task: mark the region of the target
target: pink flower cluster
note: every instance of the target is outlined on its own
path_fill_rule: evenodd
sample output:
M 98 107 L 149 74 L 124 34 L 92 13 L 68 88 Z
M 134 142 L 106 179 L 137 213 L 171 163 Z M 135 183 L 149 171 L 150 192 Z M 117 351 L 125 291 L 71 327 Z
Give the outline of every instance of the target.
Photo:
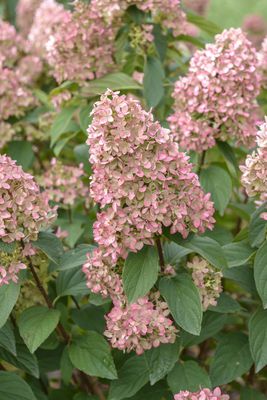
M 200 15 L 205 15 L 210 2 L 209 0 L 184 0 L 183 3 L 185 7 L 191 10 Z
M 177 394 L 174 396 L 174 400 L 230 400 L 230 399 L 229 395 L 223 394 L 222 395 L 221 389 L 217 387 L 213 390 L 207 389 L 202 389 L 197 392 L 181 391 Z
M 60 24 L 68 23 L 70 13 L 64 9 L 63 5 L 59 4 L 54 0 L 42 0 L 39 4 L 35 11 L 33 21 L 28 36 L 29 41 L 32 48 L 36 54 L 45 59 L 47 50 L 46 47 L 50 37 L 54 34 Z M 70 42 L 67 46 L 71 46 Z
M 258 118 L 259 107 L 257 106 L 256 99 L 260 89 L 260 75 L 258 71 L 258 61 L 256 51 L 241 30 L 232 28 L 224 31 L 215 37 L 215 43 L 206 45 L 205 49 L 195 52 L 191 60 L 187 76 L 181 78 L 176 82 L 173 94 L 174 101 L 174 112 L 168 119 L 172 131 L 176 139 L 182 148 L 199 152 L 206 150 L 214 146 L 216 138 L 223 140 L 234 140 L 239 144 L 251 146 L 255 143 L 255 122 Z
M 205 259 L 195 256 L 192 261 L 187 263 L 187 267 L 192 270 L 192 278 L 194 283 L 198 289 L 201 297 L 202 305 L 204 312 L 210 306 L 216 306 L 217 302 L 217 299 L 222 291 L 222 287 L 221 282 L 223 274 L 219 271 L 216 271 L 212 265 L 208 263 Z
M 261 82 L 263 87 L 266 89 L 267 87 L 267 37 L 263 40 L 261 48 L 258 54 L 259 62 L 259 69 L 261 74 L 262 82 Z
M 25 37 L 27 37 L 34 19 L 34 17 L 35 13 L 39 6 L 42 1 L 43 0 L 19 0 L 16 10 L 16 19 L 17 25 L 21 34 Z
M 241 166 L 240 168 L 242 172 L 241 182 L 246 189 L 246 191 L 249 197 L 255 197 L 259 205 L 267 201 L 267 138 L 267 118 L 265 118 L 265 122 L 260 127 L 257 137 L 257 141 L 258 149 L 251 154 L 247 156 L 246 160 L 245 165 Z M 267 220 L 267 213 L 263 213 L 261 217 Z
M 135 303 L 122 308 L 120 304 L 115 304 L 110 313 L 106 317 L 107 327 L 105 334 L 110 340 L 112 347 L 128 351 L 135 350 L 137 354 L 141 354 L 146 350 L 156 347 L 163 343 L 174 343 L 176 336 L 176 329 L 173 325 L 172 320 L 168 318 L 169 312 L 167 304 L 159 300 L 159 293 L 154 294 L 155 299 L 154 302 L 150 301 L 148 297 L 140 298 Z
M 54 157 L 51 161 L 50 167 L 45 171 L 38 181 L 41 187 L 44 188 L 46 195 L 50 201 L 63 204 L 68 206 L 72 206 L 78 200 L 85 201 L 85 204 L 89 205 L 89 190 L 87 185 L 85 185 L 81 178 L 84 175 L 83 164 L 76 166 L 65 165 Z
M 16 165 L 16 162 L 3 154 L 0 158 L 0 240 L 9 243 L 22 240 L 36 240 L 41 227 L 49 224 L 54 219 L 54 211 L 48 206 L 48 198 L 41 194 L 38 186 L 31 175 L 24 172 L 20 166 Z
M 7 135 L 1 135 L 1 147 L 12 137 L 11 132 L 13 132 L 4 121 L 12 116 L 19 117 L 23 115 L 28 108 L 34 106 L 36 101 L 29 87 L 37 77 L 42 67 L 38 58 L 25 53 L 27 50 L 26 42 L 17 34 L 14 27 L 8 23 L 0 20 L 0 116 L 1 132 L 4 126 L 7 128 Z
M 53 71 L 54 76 L 59 83 L 65 80 L 74 80 L 79 82 L 96 78 L 101 76 L 112 70 L 114 63 L 112 57 L 114 50 L 114 44 L 116 33 L 112 27 L 107 25 L 104 19 L 95 5 L 96 1 L 89 4 L 78 1 L 74 2 L 74 12 L 66 11 L 62 15 L 62 20 L 54 26 L 54 30 L 47 43 L 47 60 Z M 36 25 L 36 30 L 40 29 L 39 25 Z M 50 12 L 46 16 L 50 18 Z
M 247 32 L 249 40 L 251 41 L 256 48 L 259 48 L 267 32 L 267 24 L 264 17 L 260 15 L 256 14 L 250 14 L 245 17 L 242 26 L 243 30 Z
M 214 220 L 212 216 L 214 211 L 209 195 L 205 195 L 200 187 L 197 175 L 192 172 L 192 167 L 186 155 L 178 151 L 178 145 L 173 141 L 169 131 L 153 120 L 152 113 L 143 110 L 138 100 L 108 90 L 95 105 L 92 112 L 93 120 L 88 130 L 90 151 L 90 160 L 93 170 L 90 193 L 93 199 L 106 209 L 97 215 L 97 220 L 94 225 L 94 239 L 100 246 L 89 255 L 83 269 L 87 277 L 88 287 L 93 291 L 112 298 L 115 306 L 107 318 L 108 334 L 114 346 L 131 350 L 134 344 L 138 354 L 149 345 L 153 346 L 164 341 L 173 341 L 174 327 L 166 321 L 163 337 L 151 318 L 139 313 L 140 303 L 129 306 L 123 293 L 121 279 L 116 264 L 127 257 L 129 251 L 137 252 L 146 244 L 153 245 L 155 236 L 162 234 L 162 226 L 170 226 L 172 234 L 179 231 L 185 238 L 190 231 L 201 232 L 213 226 Z M 159 324 L 164 320 L 168 312 L 160 301 L 147 297 L 142 300 L 142 309 L 147 308 L 148 314 L 154 315 Z M 132 319 L 135 327 L 133 331 L 124 334 L 122 330 L 118 331 L 117 315 L 122 315 L 123 323 Z M 137 336 L 141 331 L 137 326 L 143 316 L 143 330 L 147 336 L 147 341 L 142 340 L 142 345 Z M 158 340 L 152 333 L 156 329 Z

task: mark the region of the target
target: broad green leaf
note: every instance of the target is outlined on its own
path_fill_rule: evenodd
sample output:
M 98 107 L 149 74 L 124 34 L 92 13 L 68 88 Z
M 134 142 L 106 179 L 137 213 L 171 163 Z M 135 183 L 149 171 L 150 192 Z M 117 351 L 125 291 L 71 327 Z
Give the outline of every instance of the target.
M 251 388 L 241 388 L 240 396 L 240 400 L 266 400 L 266 396 L 255 389 Z
M 38 237 L 37 241 L 32 242 L 32 245 L 37 248 L 41 250 L 52 262 L 58 265 L 60 261 L 61 256 L 63 253 L 63 247 L 61 242 L 54 234 L 47 232 L 40 232 L 38 236 Z
M 182 390 L 186 390 L 194 392 L 194 391 L 198 391 L 200 387 L 211 388 L 211 384 L 210 379 L 206 371 L 199 366 L 196 361 L 187 361 L 185 362 L 177 363 L 169 374 L 167 380 L 172 392 L 175 394 L 180 392 Z
M 114 91 L 119 90 L 140 90 L 141 86 L 134 79 L 127 75 L 121 72 L 116 73 L 112 73 L 100 78 L 87 83 L 87 84 L 81 91 L 82 95 L 86 97 L 91 96 L 95 96 L 104 93 L 108 88 Z
M 202 324 L 201 331 L 199 336 L 195 336 L 188 333 L 189 332 L 182 331 L 180 335 L 182 340 L 183 347 L 187 347 L 189 346 L 196 345 L 203 342 L 207 339 L 212 337 L 222 330 L 224 326 L 227 322 L 227 315 L 223 314 L 216 313 L 214 312 L 208 311 L 204 313 Z
M 231 196 L 232 190 L 232 183 L 231 178 L 227 172 L 222 168 L 215 165 L 212 165 L 207 168 L 202 170 L 200 176 L 200 181 L 203 188 L 207 193 L 211 193 L 211 197 L 214 203 L 215 208 L 218 210 L 221 216 L 223 215 Z
M 0 287 L 0 328 L 5 325 L 6 322 L 18 298 L 20 290 L 20 286 L 19 285 L 12 282 L 7 285 L 4 285 Z
M 10 321 L 7 321 L 5 325 L 1 328 L 0 329 L 0 349 L 1 347 L 8 351 L 15 356 L 16 356 L 16 345 L 14 333 L 12 326 Z
M 261 218 L 260 216 L 262 213 L 267 211 L 267 203 L 265 203 L 255 211 L 252 215 L 249 227 L 249 240 L 252 247 L 258 247 L 262 244 L 266 237 L 267 229 L 267 225 L 266 221 Z
M 228 263 L 229 268 L 234 267 L 235 267 L 243 265 L 249 261 L 249 260 L 252 256 L 254 252 L 254 251 L 250 246 L 247 240 L 243 240 L 244 241 L 230 243 L 224 246 L 223 245 L 223 250 Z
M 65 347 L 60 361 L 60 365 L 61 375 L 62 379 L 65 384 L 65 385 L 69 384 L 71 380 L 72 374 L 74 367 L 69 357 L 68 347 Z
M 84 336 L 77 338 L 75 342 L 72 343 L 69 349 L 69 353 L 70 359 L 74 366 L 87 374 L 103 378 L 112 379 L 117 379 L 117 374 L 114 362 L 111 353 L 109 345 L 101 335 L 93 331 L 88 331 Z
M 23 311 L 18 320 L 18 326 L 20 334 L 31 353 L 34 353 L 37 348 L 43 343 L 54 330 L 59 322 L 60 314 L 59 310 L 51 309 L 41 306 L 33 306 Z
M 249 321 L 249 337 L 250 349 L 252 354 L 253 360 L 254 358 L 256 368 L 256 372 L 259 372 L 267 363 L 267 310 L 257 310 L 251 317 Z
M 111 382 L 110 390 L 108 400 L 120 400 L 131 397 L 137 393 L 149 380 L 149 372 L 146 360 L 143 354 L 142 356 L 134 356 L 129 359 L 125 362 L 121 368 L 118 373 L 118 379 Z
M 127 258 L 124 265 L 122 277 L 124 290 L 129 302 L 131 303 L 135 302 L 138 298 L 143 296 L 147 294 L 149 290 L 153 287 L 157 279 L 159 270 L 159 264 L 157 251 L 155 247 L 151 246 L 144 246 L 143 249 L 136 253 L 130 253 Z
M 26 141 L 12 141 L 8 143 L 7 154 L 14 160 L 16 160 L 18 165 L 21 165 L 24 170 L 28 170 L 31 166 L 34 160 L 34 154 L 31 143 Z
M 217 301 L 217 305 L 215 306 L 211 306 L 210 305 L 209 310 L 220 313 L 235 313 L 241 310 L 241 307 L 239 303 L 235 300 L 228 294 L 226 292 L 222 292 L 220 296 Z
M 165 75 L 165 73 L 161 62 L 158 58 L 154 57 L 148 56 L 145 63 L 144 72 L 144 96 L 148 107 L 155 107 L 158 105 L 164 94 L 164 89 L 163 82 Z
M 76 125 L 76 128 L 77 130 L 74 129 L 74 133 L 69 133 L 71 134 L 65 135 L 64 134 L 63 138 L 58 140 L 53 149 L 54 154 L 58 157 L 59 156 L 61 152 L 70 140 L 74 138 L 79 132 L 78 127 L 78 125 Z M 73 124 L 73 128 L 75 128 L 74 126 Z M 71 131 L 73 132 L 73 130 Z
M 16 242 L 6 243 L 1 240 L 0 241 L 0 252 L 2 251 L 9 254 L 12 254 L 16 248 Z
M 253 272 L 253 268 L 246 264 L 239 267 L 231 268 L 227 268 L 223 269 L 223 276 L 228 279 L 230 279 L 240 286 L 243 289 L 255 295 L 256 294 L 257 296 L 257 292 L 254 279 Z
M 85 263 L 87 258 L 86 256 L 87 254 L 92 252 L 95 248 L 95 246 L 91 245 L 80 245 L 80 246 L 63 254 L 60 260 L 59 269 L 62 270 L 66 270 L 81 266 Z
M 86 144 L 81 144 L 74 147 L 74 154 L 76 159 L 79 163 L 83 163 L 83 165 L 84 169 L 87 174 L 91 175 L 92 169 L 91 171 L 91 166 L 89 162 L 89 146 Z
M 266 240 L 263 244 L 257 251 L 254 263 L 254 275 L 256 287 L 259 295 L 262 301 L 264 309 L 267 308 L 267 242 Z
M 105 330 L 106 322 L 105 318 L 106 310 L 103 306 L 96 306 L 92 304 L 87 304 L 78 309 L 72 309 L 71 316 L 74 322 L 83 329 L 88 330 L 94 330 L 101 334 Z
M 169 230 L 165 229 L 163 234 L 172 241 L 185 248 L 191 250 L 191 253 L 196 253 L 200 255 L 207 260 L 214 266 L 218 268 L 218 269 L 227 268 L 227 261 L 224 254 L 223 250 L 219 243 L 212 239 L 208 237 L 204 236 L 191 235 L 186 239 L 182 239 L 181 235 L 175 234 L 173 235 L 169 233 Z
M 0 359 L 4 360 L 10 364 L 22 370 L 35 377 L 35 378 L 39 378 L 39 368 L 37 359 L 35 355 L 30 353 L 26 345 L 22 342 L 21 338 L 17 337 L 16 350 L 16 355 L 11 354 L 10 352 L 4 349 L 0 349 Z
M 145 352 L 144 356 L 147 361 L 149 372 L 149 377 L 151 385 L 153 385 L 160 380 L 165 377 L 166 374 L 172 370 L 179 357 L 179 342 L 177 341 L 173 344 L 163 344 L 156 348 L 152 348 L 151 350 Z
M 160 280 L 159 286 L 160 292 L 167 302 L 170 309 L 171 313 L 178 325 L 188 332 L 195 335 L 199 335 L 201 330 L 202 310 L 201 302 L 199 293 L 188 274 L 183 273 L 174 278 L 164 278 Z
M 181 260 L 182 258 L 191 253 L 191 250 L 183 247 L 173 242 L 166 242 L 164 245 L 164 250 L 163 248 L 164 254 L 164 260 L 166 264 L 174 265 L 178 264 Z
M 217 145 L 219 149 L 223 155 L 226 161 L 228 161 L 234 168 L 233 172 L 236 174 L 239 170 L 238 162 L 237 161 L 234 151 L 230 145 L 226 142 L 218 141 L 217 139 Z
M 202 30 L 212 36 L 213 36 L 222 32 L 222 28 L 221 28 L 214 23 L 199 15 L 194 14 L 190 12 L 187 12 L 187 18 L 188 22 L 190 22 L 195 25 Z
M 76 106 L 69 106 L 65 108 L 56 116 L 56 117 L 53 123 L 50 131 L 51 141 L 51 146 L 53 146 L 57 141 L 60 137 L 61 135 L 69 131 L 69 128 L 71 123 L 72 117 L 74 113 L 77 108 Z
M 81 128 L 83 132 L 87 135 L 87 130 L 92 118 L 90 115 L 90 114 L 92 110 L 92 103 L 84 106 L 80 109 L 79 116 L 79 123 Z
M 64 271 L 60 271 L 56 281 L 56 286 L 57 294 L 58 298 L 63 296 L 70 295 L 76 296 L 79 295 L 85 295 L 89 293 L 89 289 L 87 288 L 85 276 L 80 267 L 76 267 L 69 270 Z
M 4 372 L 0 371 L 0 398 L 4 400 L 37 400 L 33 393 L 29 385 L 21 378 L 16 374 L 12 372 Z
M 237 332 L 225 334 L 222 338 L 218 343 L 211 365 L 210 370 L 210 374 L 212 386 L 217 386 L 228 383 L 240 377 L 249 370 L 253 362 L 250 351 L 249 346 L 248 338 L 245 334 Z

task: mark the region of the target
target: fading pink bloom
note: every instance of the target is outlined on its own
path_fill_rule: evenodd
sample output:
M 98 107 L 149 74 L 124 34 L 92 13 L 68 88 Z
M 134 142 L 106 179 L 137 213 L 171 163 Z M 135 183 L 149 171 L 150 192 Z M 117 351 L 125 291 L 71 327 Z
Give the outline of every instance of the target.
M 248 36 L 249 39 L 256 48 L 259 48 L 267 32 L 267 24 L 263 16 L 255 14 L 252 14 L 248 15 L 244 18 L 242 26 L 243 30 L 247 32 Z
M 220 271 L 216 271 L 214 267 L 206 260 L 197 256 L 195 256 L 192 261 L 187 263 L 187 267 L 192 271 L 192 278 L 195 285 L 198 289 L 201 297 L 202 305 L 204 312 L 210 306 L 217 306 L 217 299 L 222 291 L 222 287 L 221 282 L 223 276 Z
M 261 76 L 261 82 L 263 87 L 266 88 L 267 88 L 267 36 L 266 36 L 262 43 L 261 49 L 260 50 L 258 54 L 259 64 L 259 69 Z
M 21 34 L 25 37 L 27 37 L 32 25 L 36 11 L 40 5 L 42 1 L 43 0 L 19 0 L 16 10 L 16 15 L 17 25 Z
M 241 30 L 233 28 L 229 30 L 224 30 L 221 34 L 216 36 L 214 44 L 207 44 L 204 50 L 196 51 L 191 60 L 187 76 L 181 78 L 176 82 L 173 94 L 174 102 L 174 112 L 168 119 L 170 126 L 175 138 L 183 149 L 201 152 L 215 146 L 215 139 L 226 140 L 235 140 L 238 144 L 242 144 L 250 147 L 254 145 L 256 136 L 255 123 L 258 119 L 259 109 L 256 101 L 260 88 L 260 75 L 258 71 L 258 61 L 256 51 Z
M 147 297 L 139 298 L 136 303 L 129 305 L 124 305 L 118 302 L 114 306 L 108 315 L 106 316 L 107 328 L 104 334 L 110 341 L 112 347 L 129 352 L 133 349 L 139 356 L 146 350 L 159 346 L 163 343 L 175 343 L 177 329 L 173 325 L 172 319 L 168 318 L 169 312 L 167 304 L 159 299 L 159 293 L 155 293 L 152 300 Z
M 86 205 L 89 205 L 90 200 L 89 195 L 89 189 L 87 185 L 81 180 L 84 174 L 83 164 L 76 166 L 65 165 L 54 157 L 51 161 L 50 167 L 39 177 L 38 181 L 40 185 L 44 190 L 49 200 L 59 204 L 70 206 L 74 205 L 77 200 L 81 200 L 85 202 Z
M 34 179 L 30 174 L 24 172 L 20 166 L 16 165 L 16 162 L 3 154 L 0 158 L 0 239 L 8 243 L 24 240 L 36 240 L 41 227 L 49 225 L 54 218 L 55 214 L 48 204 L 48 199 L 40 192 L 39 188 Z
M 246 190 L 249 197 L 254 197 L 258 205 L 260 205 L 267 201 L 267 138 L 267 119 L 265 116 L 265 122 L 261 125 L 257 135 L 257 150 L 247 157 L 244 165 L 240 167 L 242 173 L 241 181 Z M 266 220 L 266 213 L 262 213 L 262 218 Z
M 182 2 L 186 8 L 190 9 L 191 10 L 200 15 L 205 15 L 207 11 L 210 1 L 211 0 L 183 0 Z
M 223 394 L 222 395 L 221 389 L 218 387 L 213 390 L 209 389 L 202 389 L 197 392 L 184 391 L 180 391 L 178 394 L 174 395 L 174 400 L 230 400 L 230 399 L 229 395 Z

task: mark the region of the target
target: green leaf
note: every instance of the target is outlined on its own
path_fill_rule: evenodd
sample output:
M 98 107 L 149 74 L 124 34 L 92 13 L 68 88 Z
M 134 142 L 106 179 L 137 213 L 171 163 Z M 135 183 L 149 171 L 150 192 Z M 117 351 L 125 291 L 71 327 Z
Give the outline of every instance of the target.
M 223 155 L 226 161 L 226 162 L 230 163 L 233 168 L 230 169 L 230 166 L 228 167 L 230 170 L 230 172 L 234 172 L 235 176 L 239 170 L 238 162 L 237 161 L 234 151 L 230 145 L 226 142 L 219 141 L 217 140 L 216 142 L 219 149 Z
M 235 300 L 228 294 L 224 292 L 223 291 L 217 301 L 217 305 L 215 306 L 211 306 L 210 305 L 209 310 L 220 313 L 235 313 L 241 310 L 241 307 L 239 303 Z
M 86 284 L 85 274 L 82 271 L 80 267 L 74 268 L 65 271 L 61 271 L 58 276 L 56 282 L 56 286 L 57 294 L 58 298 L 69 295 L 77 296 L 78 295 L 85 295 L 89 293 L 89 290 Z
M 211 364 L 210 370 L 210 374 L 212 386 L 217 386 L 228 383 L 240 377 L 249 370 L 253 362 L 250 351 L 248 339 L 246 335 L 242 333 L 235 332 L 225 334 L 221 340 L 220 340 L 216 349 L 214 357 Z
M 210 379 L 208 375 L 205 370 L 200 367 L 195 361 L 187 361 L 176 364 L 172 371 L 168 375 L 167 380 L 171 390 L 174 394 L 178 393 L 182 390 L 186 390 L 194 392 L 199 390 L 200 387 L 211 388 L 211 384 Z
M 123 284 L 124 290 L 129 302 L 132 303 L 136 301 L 139 298 L 147 294 L 150 289 L 152 288 L 156 281 L 158 276 L 159 268 L 158 255 L 155 247 L 151 246 L 144 246 L 139 252 L 135 253 L 130 253 L 126 259 L 124 267 L 122 276 L 123 280 Z
M 262 244 L 266 237 L 267 228 L 267 224 L 265 220 L 264 220 L 260 217 L 261 213 L 266 212 L 267 212 L 267 202 L 258 208 L 256 210 L 252 215 L 249 227 L 249 240 L 252 247 L 258 247 Z
M 35 355 L 30 353 L 27 347 L 22 341 L 20 337 L 17 337 L 16 349 L 17 349 L 16 355 L 11 354 L 10 352 L 4 349 L 0 349 L 0 359 L 4 360 L 10 364 L 28 373 L 36 378 L 39 378 L 39 368 L 37 359 Z
M 83 329 L 88 330 L 93 330 L 99 333 L 103 333 L 105 329 L 106 323 L 105 319 L 106 309 L 101 306 L 96 306 L 92 304 L 87 304 L 78 309 L 72 309 L 71 316 L 74 322 Z
M 23 311 L 18 320 L 18 326 L 20 334 L 31 353 L 34 353 L 37 348 L 43 343 L 54 330 L 59 322 L 60 314 L 59 310 L 51 309 L 41 306 L 33 306 Z
M 33 393 L 29 385 L 21 378 L 17 374 L 10 372 L 4 372 L 0 371 L 0 398 L 4 400 L 37 400 Z
M 8 143 L 7 154 L 8 155 L 14 160 L 16 160 L 18 165 L 21 165 L 24 170 L 28 170 L 31 166 L 34 160 L 34 154 L 31 143 L 26 141 L 12 141 Z
M 267 257 L 267 242 L 266 240 L 263 244 L 257 251 L 254 263 L 254 275 L 256 287 L 259 295 L 262 301 L 264 310 L 266 307 L 267 309 L 267 261 L 266 263 Z
M 222 247 L 227 260 L 229 268 L 234 267 L 235 267 L 243 265 L 248 262 L 252 255 L 253 255 L 254 251 L 250 246 L 247 241 L 248 240 L 242 240 L 244 241 L 230 243 Z
M 54 234 L 46 232 L 40 232 L 38 236 L 38 240 L 33 242 L 32 243 L 33 246 L 39 249 L 54 263 L 58 265 L 60 261 L 61 256 L 63 253 L 63 247 L 61 242 Z
M 83 96 L 87 97 L 88 96 L 94 96 L 104 93 L 108 88 L 114 91 L 119 90 L 140 90 L 141 86 L 134 79 L 127 75 L 121 72 L 117 73 L 112 73 L 100 78 L 87 83 L 86 87 L 82 88 L 81 92 Z
M 255 362 L 256 370 L 257 374 L 267 363 L 267 310 L 257 310 L 252 316 L 249 321 L 249 340 L 251 353 L 253 358 Z
M 187 12 L 187 18 L 188 22 L 190 22 L 195 25 L 202 30 L 212 36 L 213 36 L 222 32 L 222 28 L 221 28 L 214 23 L 199 15 L 189 12 Z
M 266 400 L 266 399 L 265 395 L 261 393 L 255 389 L 249 388 L 241 388 L 240 396 L 240 400 Z
M 163 82 L 165 74 L 162 64 L 158 58 L 154 57 L 148 56 L 144 68 L 144 82 L 143 80 L 144 88 L 144 96 L 148 107 L 155 107 L 158 105 L 164 94 L 164 89 Z
M 127 360 L 123 365 L 118 374 L 119 376 L 117 380 L 111 382 L 110 390 L 108 400 L 120 400 L 131 397 L 139 391 L 149 380 L 149 373 L 147 363 L 144 355 L 140 356 L 134 356 Z
M 74 113 L 77 108 L 77 106 L 69 106 L 65 108 L 64 108 L 56 117 L 53 123 L 50 131 L 51 141 L 51 147 L 55 144 L 62 134 L 68 132 L 71 123 L 72 117 Z
M 85 336 L 80 337 L 73 343 L 71 345 L 69 349 L 69 353 L 70 359 L 74 366 L 87 374 L 103 378 L 112 379 L 117 379 L 117 374 L 113 359 L 111 353 L 109 345 L 101 335 L 93 331 L 88 331 Z
M 218 210 L 221 216 L 223 215 L 226 207 L 229 202 L 231 196 L 232 190 L 232 183 L 231 178 L 227 172 L 223 169 L 214 165 L 212 165 L 207 168 L 202 170 L 200 176 L 200 181 L 203 188 L 207 193 L 211 193 L 211 197 L 214 203 L 215 208 Z
M 6 243 L 1 240 L 0 241 L 0 251 L 2 251 L 9 254 L 12 254 L 16 248 L 16 242 Z
M 86 144 L 81 144 L 74 147 L 74 154 L 76 159 L 79 163 L 83 163 L 84 171 L 90 175 L 91 175 L 92 169 L 91 171 L 91 166 L 89 162 L 89 146 Z
M 1 347 L 10 352 L 12 355 L 16 356 L 16 345 L 15 338 L 11 323 L 8 320 L 5 325 L 0 329 L 0 347 Z
M 145 352 L 144 355 L 145 359 L 146 359 L 149 371 L 149 378 L 151 385 L 153 385 L 160 380 L 165 377 L 166 374 L 172 370 L 179 357 L 179 343 L 178 341 L 173 344 L 163 344 L 156 348 L 152 348 L 151 350 Z
M 12 282 L 7 285 L 4 285 L 0 287 L 0 328 L 5 324 L 17 300 L 19 295 L 20 290 L 20 286 L 19 285 Z
M 69 354 L 68 349 L 66 346 L 61 357 L 60 364 L 61 376 L 63 381 L 66 385 L 70 383 L 74 367 L 69 357 Z
M 172 241 L 183 247 L 191 250 L 191 253 L 196 253 L 200 255 L 207 260 L 214 266 L 218 268 L 218 269 L 227 268 L 227 261 L 224 254 L 223 250 L 219 243 L 212 239 L 208 237 L 204 236 L 191 235 L 186 239 L 182 239 L 181 235 L 175 234 L 176 235 L 171 235 L 168 230 L 164 229 L 164 235 Z
M 80 109 L 79 116 L 79 123 L 81 128 L 83 132 L 87 135 L 87 130 L 92 118 L 90 115 L 93 106 L 92 103 L 84 106 Z
M 222 330 L 227 321 L 227 315 L 223 314 L 216 313 L 214 312 L 208 311 L 204 313 L 202 324 L 201 332 L 199 336 L 195 336 L 188 333 L 184 331 L 181 332 L 181 336 L 183 348 L 201 343 L 207 339 L 214 336 Z
M 60 260 L 59 269 L 62 270 L 66 270 L 81 266 L 85 263 L 87 259 L 86 255 L 92 252 L 96 247 L 92 245 L 81 245 L 76 248 L 63 254 Z
M 159 288 L 160 292 L 167 302 L 170 309 L 171 313 L 178 325 L 188 332 L 195 335 L 199 335 L 201 330 L 202 310 L 201 302 L 199 293 L 188 274 L 178 274 L 177 278 L 164 278 L 160 280 Z

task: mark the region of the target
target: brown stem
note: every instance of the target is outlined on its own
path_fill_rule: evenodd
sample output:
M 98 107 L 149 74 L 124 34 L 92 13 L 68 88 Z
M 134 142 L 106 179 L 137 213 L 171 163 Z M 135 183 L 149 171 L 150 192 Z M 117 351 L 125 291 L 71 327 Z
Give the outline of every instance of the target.
M 0 363 L 0 370 L 2 371 L 6 371 L 5 367 Z
M 200 173 L 202 169 L 203 164 L 204 166 L 206 151 L 203 151 L 201 155 L 201 157 L 197 172 L 197 174 L 201 174 Z
M 155 242 L 156 244 L 159 257 L 159 262 L 161 269 L 164 269 L 165 265 L 163 251 L 161 243 L 160 237 L 156 237 Z

